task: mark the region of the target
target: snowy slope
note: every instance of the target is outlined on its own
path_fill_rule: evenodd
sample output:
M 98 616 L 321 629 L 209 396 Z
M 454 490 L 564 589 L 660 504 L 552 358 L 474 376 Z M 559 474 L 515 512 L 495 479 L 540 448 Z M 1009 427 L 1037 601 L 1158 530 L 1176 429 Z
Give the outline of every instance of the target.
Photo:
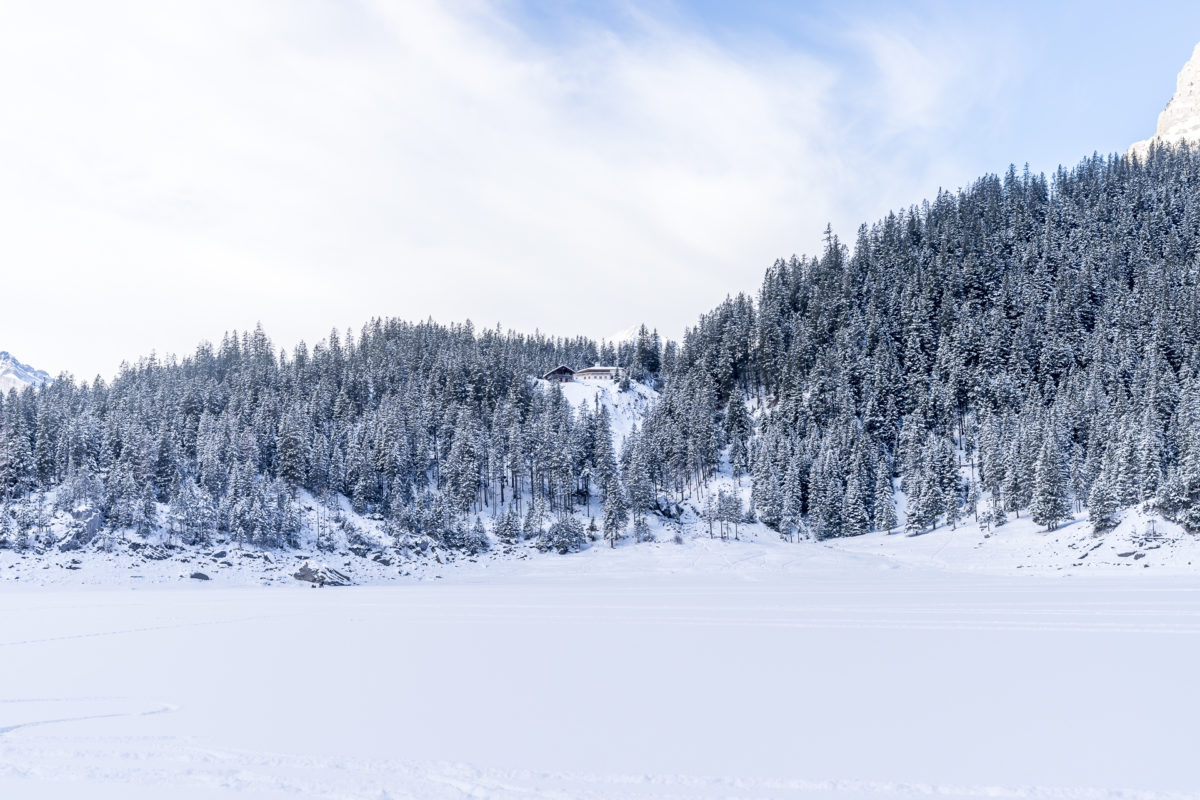
M 607 581 L 682 575 L 724 576 L 732 580 L 758 581 L 773 576 L 802 576 L 829 570 L 867 575 L 898 570 L 927 570 L 966 575 L 1195 575 L 1200 569 L 1200 538 L 1150 513 L 1131 509 L 1116 530 L 1097 536 L 1083 513 L 1049 533 L 1023 515 L 990 532 L 969 521 L 952 530 L 947 525 L 918 536 L 882 533 L 818 542 L 803 539 L 789 543 L 759 523 L 739 525 L 738 539 L 709 538 L 709 527 L 701 515 L 702 497 L 684 501 L 682 524 L 652 516 L 650 521 L 655 543 L 636 543 L 626 536 L 615 549 L 597 541 L 580 553 L 564 556 L 539 551 L 528 541 L 506 546 L 495 542 L 490 551 L 474 555 L 388 537 L 380 521 L 355 514 L 343 497 L 331 544 L 320 550 L 313 539 L 318 502 L 303 492 L 298 498 L 306 525 L 299 550 L 265 551 L 225 539 L 204 547 L 172 546 L 161 531 L 144 538 L 131 532 L 103 534 L 84 548 L 63 551 L 51 546 L 43 552 L 0 550 L 0 585 L 137 586 L 191 583 L 191 572 L 204 572 L 215 586 L 296 585 L 293 575 L 302 564 L 329 566 L 348 575 L 357 584 L 376 585 L 434 580 L 565 579 L 586 576 Z M 750 483 L 743 478 L 740 487 L 726 475 L 708 487 L 738 490 L 748 504 Z M 60 515 L 55 530 L 65 524 Z
M 1041 573 L 1083 574 L 1100 572 L 1119 573 L 1150 570 L 1184 574 L 1200 573 L 1200 538 L 1155 514 L 1130 508 L 1118 528 L 1097 536 L 1084 511 L 1051 532 L 1032 522 L 1025 513 L 997 529 L 983 530 L 969 520 L 954 530 L 944 525 L 931 532 L 911 537 L 900 533 L 876 533 L 829 542 L 828 546 L 846 553 L 878 555 L 900 566 L 931 567 L 959 572 L 987 572 L 1010 575 L 1022 570 Z
M 629 391 L 621 392 L 616 382 L 585 383 L 577 382 L 557 384 L 572 407 L 578 409 L 586 404 L 594 411 L 601 406 L 607 409 L 613 433 L 614 443 L 618 453 L 625 439 L 658 399 L 658 392 L 640 383 L 631 382 Z M 544 392 L 552 387 L 551 383 L 539 379 L 537 383 Z
M 22 363 L 6 351 L 0 351 L 0 391 L 6 392 L 14 388 L 20 390 L 27 386 L 40 386 L 52 381 L 50 375 L 44 371 L 35 369 Z

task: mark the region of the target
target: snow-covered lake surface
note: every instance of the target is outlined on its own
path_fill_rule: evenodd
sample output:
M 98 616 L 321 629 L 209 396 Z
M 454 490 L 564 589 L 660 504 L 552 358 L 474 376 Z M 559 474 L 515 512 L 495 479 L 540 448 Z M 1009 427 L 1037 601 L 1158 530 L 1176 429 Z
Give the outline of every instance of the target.
M 869 553 L 821 548 L 789 561 L 780 547 L 769 557 L 717 544 L 663 550 L 656 567 L 638 572 L 616 550 L 603 569 L 598 554 L 538 562 L 543 568 L 448 571 L 444 579 L 340 589 L 182 584 L 113 588 L 0 584 L 0 798 L 180 798 L 237 797 L 390 798 L 1192 798 L 1200 796 L 1197 660 L 1200 650 L 1200 586 L 1192 576 L 1141 569 L 1069 575 L 993 574 L 904 565 Z

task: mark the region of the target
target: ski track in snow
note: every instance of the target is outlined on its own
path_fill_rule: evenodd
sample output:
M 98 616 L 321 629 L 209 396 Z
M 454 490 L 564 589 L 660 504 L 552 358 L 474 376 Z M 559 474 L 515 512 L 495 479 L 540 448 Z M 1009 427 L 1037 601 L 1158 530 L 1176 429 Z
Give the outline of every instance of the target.
M 41 720 L 37 720 L 0 727 L 0 737 L 20 729 L 65 723 L 136 716 L 149 716 L 178 710 L 176 706 L 169 704 L 165 704 L 160 707 L 151 710 L 138 712 L 121 712 L 75 716 Z M 43 703 L 48 701 L 42 700 L 24 701 L 16 700 L 0 701 L 1 702 L 13 703 L 20 702 L 32 702 Z M 67 698 L 58 698 L 53 701 L 66 703 L 77 702 Z

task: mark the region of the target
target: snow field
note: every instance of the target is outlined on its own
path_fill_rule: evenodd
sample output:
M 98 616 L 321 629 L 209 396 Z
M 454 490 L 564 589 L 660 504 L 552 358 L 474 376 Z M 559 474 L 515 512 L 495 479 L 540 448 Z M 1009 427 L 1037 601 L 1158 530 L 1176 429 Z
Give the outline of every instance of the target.
M 1186 578 L 1000 576 L 890 567 L 887 560 L 821 548 L 808 559 L 761 563 L 719 574 L 701 568 L 628 576 L 618 560 L 546 559 L 547 571 L 474 577 L 464 572 L 418 584 L 317 590 L 184 584 L 133 590 L 3 587 L 0 598 L 0 797 L 149 797 L 488 798 L 880 798 L 1185 798 L 1200 791 L 1193 758 L 1200 696 L 1191 690 L 1200 631 L 1200 591 Z

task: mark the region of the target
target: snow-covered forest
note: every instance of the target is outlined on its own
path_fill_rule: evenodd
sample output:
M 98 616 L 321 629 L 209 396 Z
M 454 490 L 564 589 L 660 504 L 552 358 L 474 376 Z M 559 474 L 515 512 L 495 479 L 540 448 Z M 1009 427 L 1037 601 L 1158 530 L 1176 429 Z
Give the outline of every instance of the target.
M 343 499 L 388 537 L 468 553 L 519 540 L 564 553 L 594 542 L 639 541 L 691 502 L 722 530 L 756 520 L 789 539 L 844 537 L 902 526 L 913 534 L 970 517 L 989 527 L 1026 515 L 1048 530 L 1085 507 L 1097 532 L 1115 525 L 1124 509 L 1146 502 L 1190 531 L 1200 529 L 1200 154 L 1156 145 L 1146 158 L 1094 157 L 1048 178 L 1011 169 L 860 228 L 851 249 L 829 231 L 821 254 L 778 261 L 767 270 L 757 297 L 733 296 L 704 316 L 676 344 L 644 328 L 635 341 L 612 344 L 453 325 L 379 320 L 315 344 L 278 352 L 263 330 L 227 336 L 181 360 L 147 357 L 109 381 L 60 378 L 42 388 L 10 391 L 0 405 L 0 546 L 22 550 L 98 546 L 118 531 L 203 547 L 224 540 L 271 549 L 307 542 L 299 498 L 340 508 Z M 612 390 L 645 398 L 634 424 L 616 425 L 604 403 L 571 403 L 560 387 L 536 379 L 556 364 L 627 366 L 628 378 Z M 316 527 L 312 545 L 353 544 L 354 533 Z M 751 490 L 717 493 L 715 479 Z
M 1114 525 L 1120 508 L 1148 501 L 1192 531 L 1200 528 L 1200 268 L 1197 256 L 1200 214 L 1197 154 L 1156 147 L 1145 164 L 1125 157 L 1094 157 L 1049 179 L 1012 170 L 860 228 L 852 251 L 829 232 L 822 255 L 777 262 L 767 273 L 756 302 L 739 295 L 701 318 L 669 365 L 664 398 L 645 424 L 651 472 L 665 486 L 699 484 L 718 464 L 724 446 L 733 472 L 750 472 L 756 518 L 786 534 L 799 528 L 818 538 L 853 535 L 897 525 L 892 479 L 899 478 L 908 502 L 906 527 L 914 532 L 971 515 L 995 526 L 1024 513 L 1049 529 L 1086 504 L 1099 531 Z M 766 406 L 757 426 L 742 411 L 747 397 Z

